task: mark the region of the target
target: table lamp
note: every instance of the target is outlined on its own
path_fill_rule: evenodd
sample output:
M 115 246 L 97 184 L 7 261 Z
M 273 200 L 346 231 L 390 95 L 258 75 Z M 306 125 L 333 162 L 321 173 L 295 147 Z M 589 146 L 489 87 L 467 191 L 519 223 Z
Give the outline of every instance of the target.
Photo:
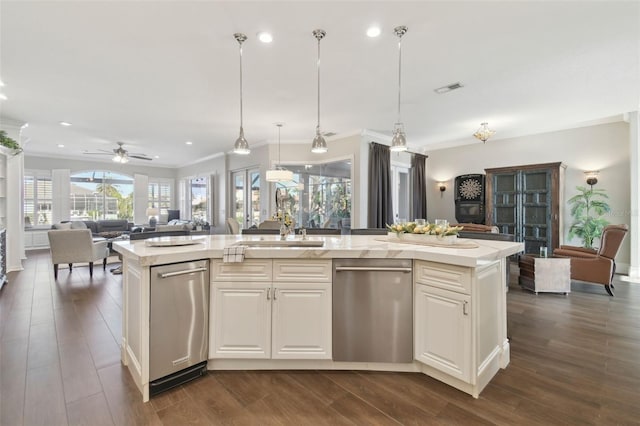
M 157 221 L 156 216 L 160 215 L 159 214 L 159 209 L 154 207 L 150 207 L 146 209 L 146 215 L 148 216 L 149 226 L 155 228 Z

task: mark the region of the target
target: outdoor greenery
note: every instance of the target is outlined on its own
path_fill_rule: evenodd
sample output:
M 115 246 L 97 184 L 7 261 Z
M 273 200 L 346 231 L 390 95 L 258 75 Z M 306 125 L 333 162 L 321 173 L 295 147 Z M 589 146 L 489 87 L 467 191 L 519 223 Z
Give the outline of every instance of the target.
M 588 248 L 592 248 L 594 240 L 601 237 L 604 227 L 610 223 L 601 216 L 611 211 L 610 207 L 604 199 L 609 198 L 604 189 L 596 189 L 577 186 L 579 193 L 568 200 L 568 203 L 571 207 L 571 214 L 573 221 L 569 229 L 569 238 L 577 237 L 582 239 L 584 247 Z

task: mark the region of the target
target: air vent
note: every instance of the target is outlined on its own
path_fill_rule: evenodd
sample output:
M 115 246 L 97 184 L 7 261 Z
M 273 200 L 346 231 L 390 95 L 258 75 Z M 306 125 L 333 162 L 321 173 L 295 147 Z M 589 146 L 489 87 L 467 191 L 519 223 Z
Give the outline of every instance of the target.
M 322 135 L 326 137 L 331 137 L 336 135 L 338 133 L 332 132 L 322 132 Z
M 439 94 L 443 94 L 464 87 L 462 83 L 458 82 L 456 82 L 433 90 Z

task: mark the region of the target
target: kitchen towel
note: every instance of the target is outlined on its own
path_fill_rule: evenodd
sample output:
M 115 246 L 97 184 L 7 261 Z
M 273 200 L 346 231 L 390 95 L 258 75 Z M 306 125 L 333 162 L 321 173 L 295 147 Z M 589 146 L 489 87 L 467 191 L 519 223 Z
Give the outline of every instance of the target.
M 223 263 L 243 262 L 245 253 L 246 246 L 240 245 L 236 246 L 231 246 L 223 248 Z

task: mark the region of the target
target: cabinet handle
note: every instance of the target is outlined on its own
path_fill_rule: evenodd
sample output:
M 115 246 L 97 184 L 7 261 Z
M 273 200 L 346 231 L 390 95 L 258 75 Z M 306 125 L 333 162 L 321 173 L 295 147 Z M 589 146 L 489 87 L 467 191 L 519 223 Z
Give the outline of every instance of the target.
M 274 288 L 273 297 L 274 302 L 277 298 L 276 296 L 277 292 L 277 288 Z
M 267 300 L 270 300 L 270 294 L 271 288 L 268 288 L 267 291 L 267 295 L 266 293 Z
M 465 301 L 463 303 L 463 313 L 464 315 L 468 315 L 468 303 L 469 302 Z

